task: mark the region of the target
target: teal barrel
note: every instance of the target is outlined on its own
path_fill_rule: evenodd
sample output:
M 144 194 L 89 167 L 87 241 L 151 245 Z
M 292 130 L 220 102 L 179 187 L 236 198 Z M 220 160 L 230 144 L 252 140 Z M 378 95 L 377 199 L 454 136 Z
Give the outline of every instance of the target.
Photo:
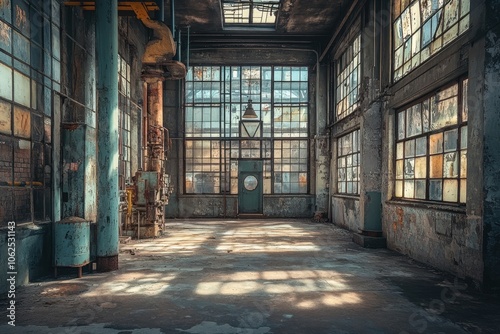
M 90 222 L 78 217 L 69 217 L 60 221 L 55 224 L 55 267 L 80 267 L 89 263 L 90 257 Z

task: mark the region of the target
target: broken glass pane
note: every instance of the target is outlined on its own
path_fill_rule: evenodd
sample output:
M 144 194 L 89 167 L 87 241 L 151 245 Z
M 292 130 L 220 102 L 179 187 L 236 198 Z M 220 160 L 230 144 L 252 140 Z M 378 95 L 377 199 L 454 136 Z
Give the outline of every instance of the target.
M 33 143 L 32 148 L 32 186 L 39 187 L 43 186 L 44 178 L 44 173 L 45 173 L 44 169 L 45 165 L 44 160 L 44 151 L 43 144 L 39 143 Z
M 14 195 L 14 201 L 15 205 L 14 214 L 14 219 L 16 223 L 31 221 L 31 188 L 26 189 L 16 189 L 13 191 Z
M 452 202 L 456 202 L 458 199 L 458 180 L 444 180 L 443 187 L 443 201 Z
M 35 221 L 44 221 L 45 216 L 44 211 L 45 205 L 44 203 L 45 193 L 44 189 L 34 189 L 33 192 L 33 197 L 34 217 Z
M 429 199 L 432 200 L 441 201 L 442 199 L 442 180 L 430 180 L 429 185 Z
M 453 178 L 458 177 L 458 171 L 459 167 L 458 158 L 458 153 L 456 152 L 451 152 L 453 153 L 448 153 L 444 154 L 443 177 L 448 178 Z
M 12 138 L 7 136 L 0 135 L 0 185 L 9 185 L 12 183 L 13 171 L 12 166 L 13 168 L 12 155 L 13 150 L 12 145 Z
M 32 139 L 35 141 L 41 142 L 43 139 L 45 129 L 44 128 L 43 117 L 40 116 L 35 114 L 32 114 L 31 118 L 32 132 Z
M 414 178 L 415 169 L 415 161 L 412 157 L 412 159 L 405 159 L 404 164 L 404 177 L 405 179 Z
M 442 178 L 443 176 L 443 155 L 439 154 L 441 155 L 436 155 L 430 156 L 430 166 L 429 177 L 432 178 Z
M 26 185 L 26 182 L 30 182 L 31 178 L 30 161 L 31 163 L 31 143 L 26 140 L 18 140 L 17 143 L 14 143 L 14 181 L 17 184 L 22 185 L 22 184 Z

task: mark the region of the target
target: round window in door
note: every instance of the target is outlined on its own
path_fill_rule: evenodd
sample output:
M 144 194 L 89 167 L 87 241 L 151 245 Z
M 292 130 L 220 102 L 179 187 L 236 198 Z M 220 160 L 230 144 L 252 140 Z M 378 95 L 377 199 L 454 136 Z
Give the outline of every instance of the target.
M 244 186 L 246 190 L 251 191 L 255 190 L 256 189 L 258 185 L 258 181 L 256 177 L 252 175 L 248 175 L 244 180 Z

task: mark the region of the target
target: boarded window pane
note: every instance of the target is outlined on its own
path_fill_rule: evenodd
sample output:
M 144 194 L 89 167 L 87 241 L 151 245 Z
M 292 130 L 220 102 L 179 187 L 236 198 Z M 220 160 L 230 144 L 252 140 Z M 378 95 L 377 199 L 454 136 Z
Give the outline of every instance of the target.
M 25 138 L 31 138 L 31 114 L 29 110 L 21 107 L 15 106 L 14 109 L 14 135 Z
M 0 100 L 0 133 L 9 134 L 11 134 L 12 130 L 11 129 L 12 116 L 11 109 L 11 104 Z

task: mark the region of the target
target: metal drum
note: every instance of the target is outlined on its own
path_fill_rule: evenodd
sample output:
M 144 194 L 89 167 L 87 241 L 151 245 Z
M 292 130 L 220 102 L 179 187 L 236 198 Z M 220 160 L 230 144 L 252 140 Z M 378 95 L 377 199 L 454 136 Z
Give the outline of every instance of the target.
M 82 267 L 86 265 L 90 262 L 90 222 L 78 217 L 68 217 L 55 224 L 55 276 L 57 276 L 57 267 L 75 267 L 79 268 L 78 277 L 82 277 Z

